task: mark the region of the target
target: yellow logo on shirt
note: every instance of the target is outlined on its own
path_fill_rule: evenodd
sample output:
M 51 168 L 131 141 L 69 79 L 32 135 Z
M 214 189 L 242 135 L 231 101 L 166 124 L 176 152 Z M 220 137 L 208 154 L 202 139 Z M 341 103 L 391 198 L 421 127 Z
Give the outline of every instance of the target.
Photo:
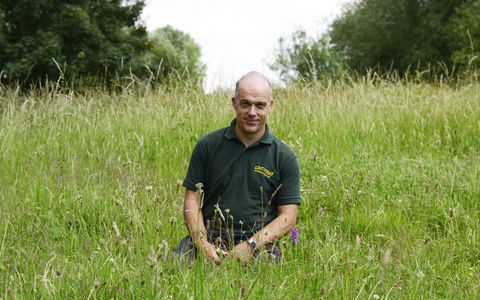
M 254 172 L 257 172 L 269 178 L 271 178 L 271 176 L 275 173 L 270 171 L 269 170 L 262 166 L 257 166 L 259 165 L 255 166 Z

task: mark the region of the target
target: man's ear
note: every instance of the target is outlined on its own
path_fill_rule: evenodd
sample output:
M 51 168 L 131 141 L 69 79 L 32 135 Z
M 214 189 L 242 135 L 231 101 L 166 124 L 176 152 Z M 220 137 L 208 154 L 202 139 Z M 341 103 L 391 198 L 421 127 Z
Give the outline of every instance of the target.
M 235 105 L 236 104 L 235 97 L 232 97 L 232 105 L 234 109 L 236 108 Z
M 273 110 L 273 101 L 274 103 L 273 98 L 271 101 L 270 99 L 269 108 L 269 112 Z

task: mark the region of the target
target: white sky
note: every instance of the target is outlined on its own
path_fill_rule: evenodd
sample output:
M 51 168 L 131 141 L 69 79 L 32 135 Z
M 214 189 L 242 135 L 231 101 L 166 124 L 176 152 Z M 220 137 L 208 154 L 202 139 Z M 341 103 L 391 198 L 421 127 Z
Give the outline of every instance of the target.
M 278 46 L 278 38 L 289 36 L 299 26 L 303 27 L 307 34 L 314 37 L 326 31 L 328 25 L 341 10 L 341 4 L 349 0 L 245 0 L 241 1 L 215 0 L 147 0 L 141 17 L 150 32 L 167 25 L 189 34 L 200 45 L 202 53 L 201 59 L 207 66 L 207 74 L 204 87 L 209 91 L 220 85 L 227 88 L 232 88 L 237 79 L 247 72 L 253 70 L 261 72 L 271 78 L 274 82 L 278 82 L 278 75 L 269 69 L 265 62 Z

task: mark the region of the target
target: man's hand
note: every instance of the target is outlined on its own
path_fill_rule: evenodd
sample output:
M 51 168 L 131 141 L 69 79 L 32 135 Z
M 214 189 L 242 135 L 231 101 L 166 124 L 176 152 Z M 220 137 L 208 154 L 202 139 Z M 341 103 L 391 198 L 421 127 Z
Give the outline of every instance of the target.
M 244 266 L 249 260 L 253 258 L 254 254 L 254 250 L 250 244 L 246 241 L 245 241 L 241 243 L 240 243 L 234 247 L 234 248 L 231 252 L 232 256 L 238 260 L 240 262 L 242 262 L 242 266 Z
M 224 251 L 219 248 L 215 248 L 215 246 L 211 244 L 206 241 L 204 241 L 198 246 L 198 250 L 206 254 L 207 260 L 211 260 L 213 262 L 217 265 L 221 265 L 221 261 L 218 255 L 221 254 L 224 256 L 228 256 L 228 252 Z

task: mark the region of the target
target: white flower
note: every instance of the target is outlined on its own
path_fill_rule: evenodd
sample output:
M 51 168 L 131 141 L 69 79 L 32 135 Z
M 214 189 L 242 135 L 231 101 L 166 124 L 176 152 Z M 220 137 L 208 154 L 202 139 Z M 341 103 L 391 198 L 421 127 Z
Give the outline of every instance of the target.
M 379 295 L 375 294 L 373 295 L 373 299 L 380 299 Z
M 400 203 L 403 201 L 400 199 L 397 201 Z
M 417 278 L 421 280 L 422 279 L 425 277 L 425 274 L 421 271 L 420 270 L 417 274 Z
M 363 191 L 358 191 L 358 194 L 361 194 L 362 192 Z
M 148 191 L 153 189 L 153 186 L 149 185 L 151 186 L 146 186 L 145 189 L 148 190 Z
M 203 186 L 203 185 L 202 183 L 199 183 L 195 184 L 195 185 L 197 189 L 197 193 L 203 193 L 204 191 L 202 190 Z
M 325 192 L 321 192 L 322 195 L 325 195 Z
M 226 208 L 228 209 L 225 209 L 225 211 L 228 215 L 230 211 L 230 209 Z

